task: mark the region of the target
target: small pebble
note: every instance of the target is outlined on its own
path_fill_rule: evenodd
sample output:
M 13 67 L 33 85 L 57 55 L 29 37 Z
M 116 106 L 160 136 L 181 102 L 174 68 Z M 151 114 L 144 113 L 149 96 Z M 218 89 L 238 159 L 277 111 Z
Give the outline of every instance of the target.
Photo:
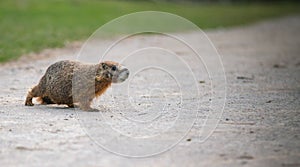
M 237 157 L 240 159 L 245 159 L 249 160 L 254 159 L 254 157 L 250 155 L 244 155 Z
M 239 76 L 237 76 L 237 79 L 246 80 L 253 80 L 253 77 L 249 78 L 251 77 Z
M 287 67 L 283 64 L 275 64 L 274 63 L 273 68 L 284 68 Z

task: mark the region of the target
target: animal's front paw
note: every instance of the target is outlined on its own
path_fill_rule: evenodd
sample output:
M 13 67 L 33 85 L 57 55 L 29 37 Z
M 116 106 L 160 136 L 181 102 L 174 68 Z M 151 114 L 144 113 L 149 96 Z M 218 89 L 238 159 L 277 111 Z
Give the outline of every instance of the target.
M 26 101 L 25 104 L 25 106 L 33 106 L 35 105 L 31 102 L 33 101 Z
M 80 107 L 81 110 L 89 112 L 100 112 L 98 111 L 100 110 L 96 109 L 89 107 Z

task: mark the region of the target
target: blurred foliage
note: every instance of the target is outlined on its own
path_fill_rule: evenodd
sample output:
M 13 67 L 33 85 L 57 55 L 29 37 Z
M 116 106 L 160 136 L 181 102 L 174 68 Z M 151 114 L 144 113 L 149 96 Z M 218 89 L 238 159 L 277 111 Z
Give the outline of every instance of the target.
M 21 55 L 31 52 L 37 52 L 45 48 L 62 47 L 70 41 L 87 39 L 97 28 L 113 19 L 126 14 L 139 11 L 154 10 L 169 12 L 179 15 L 188 19 L 200 27 L 204 29 L 210 28 L 225 27 L 249 23 L 268 18 L 296 13 L 300 12 L 298 3 L 277 3 L 265 5 L 256 3 L 252 4 L 213 4 L 191 3 L 178 3 L 154 0 L 138 1 L 124 1 L 107 0 L 105 1 L 93 0 L 2 0 L 0 2 L 0 30 L 1 34 L 0 43 L 0 62 L 16 59 Z

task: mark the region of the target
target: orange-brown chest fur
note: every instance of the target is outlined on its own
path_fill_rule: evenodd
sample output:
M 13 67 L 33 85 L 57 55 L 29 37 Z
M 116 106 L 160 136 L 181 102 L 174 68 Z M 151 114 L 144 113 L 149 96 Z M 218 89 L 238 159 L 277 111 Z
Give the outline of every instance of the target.
M 99 97 L 101 95 L 110 87 L 112 82 L 107 80 L 102 80 L 100 81 L 95 83 L 95 97 Z

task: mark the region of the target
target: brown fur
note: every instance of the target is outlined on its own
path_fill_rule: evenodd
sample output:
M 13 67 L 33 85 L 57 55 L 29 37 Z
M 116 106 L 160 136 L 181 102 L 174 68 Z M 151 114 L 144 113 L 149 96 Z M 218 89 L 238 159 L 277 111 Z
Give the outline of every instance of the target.
M 33 87 L 28 93 L 25 103 L 26 106 L 33 106 L 32 98 L 38 97 L 37 101 L 38 101 L 42 104 L 65 104 L 70 107 L 74 107 L 74 103 L 78 103 L 81 110 L 91 110 L 93 109 L 89 106 L 94 98 L 99 96 L 105 92 L 111 85 L 113 76 L 117 76 L 120 71 L 118 68 L 112 72 L 112 67 L 118 67 L 118 63 L 108 61 L 97 64 L 85 64 L 75 61 L 64 60 L 66 61 L 60 61 L 51 65 L 47 70 L 44 76 L 40 79 L 39 84 Z

